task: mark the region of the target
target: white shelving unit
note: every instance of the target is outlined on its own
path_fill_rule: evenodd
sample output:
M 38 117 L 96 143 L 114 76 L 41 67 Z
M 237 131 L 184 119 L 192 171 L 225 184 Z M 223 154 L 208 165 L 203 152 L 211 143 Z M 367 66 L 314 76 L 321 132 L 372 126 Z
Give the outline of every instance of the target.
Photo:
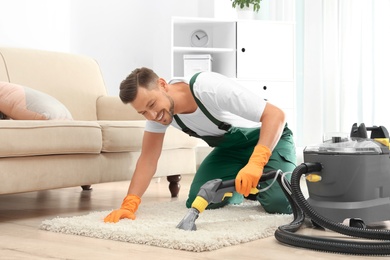
M 171 70 L 172 78 L 180 78 L 184 76 L 183 55 L 192 54 L 211 54 L 213 59 L 212 70 L 234 79 L 252 91 L 259 93 L 266 99 L 284 110 L 286 114 L 289 127 L 295 132 L 296 123 L 295 84 L 295 25 L 291 22 L 248 20 L 221 20 L 210 18 L 197 18 L 175 17 L 172 20 L 172 51 Z M 191 36 L 194 31 L 199 29 L 204 30 L 209 36 L 207 47 L 191 47 Z
M 236 25 L 235 21 L 210 19 L 204 18 L 194 18 L 174 17 L 172 20 L 172 57 L 171 68 L 172 78 L 180 78 L 184 76 L 183 63 L 184 65 L 183 55 L 194 54 L 210 54 L 213 59 L 213 70 L 229 77 L 236 77 Z M 209 41 L 206 47 L 191 47 L 191 37 L 192 33 L 199 29 L 204 30 L 209 36 Z

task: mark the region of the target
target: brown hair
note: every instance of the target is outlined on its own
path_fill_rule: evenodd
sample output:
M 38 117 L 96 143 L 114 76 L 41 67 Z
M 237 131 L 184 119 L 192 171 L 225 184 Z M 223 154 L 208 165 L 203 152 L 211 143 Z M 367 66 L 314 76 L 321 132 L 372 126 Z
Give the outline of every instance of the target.
M 133 102 L 137 95 L 138 91 L 138 87 L 142 87 L 151 89 L 157 86 L 150 83 L 156 83 L 159 77 L 154 71 L 145 67 L 141 67 L 143 68 L 138 68 L 134 70 L 128 75 L 126 79 L 121 82 L 119 96 L 123 103 L 127 104 Z

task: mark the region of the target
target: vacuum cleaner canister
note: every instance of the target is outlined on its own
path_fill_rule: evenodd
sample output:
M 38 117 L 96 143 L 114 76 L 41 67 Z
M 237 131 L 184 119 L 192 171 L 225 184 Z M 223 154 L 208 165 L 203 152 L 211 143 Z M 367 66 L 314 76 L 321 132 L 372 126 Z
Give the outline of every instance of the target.
M 344 138 L 337 136 L 325 141 L 321 144 L 306 147 L 303 153 L 305 162 L 321 163 L 323 167 L 316 182 L 306 181 L 309 194 L 307 201 L 311 206 L 315 210 L 321 215 L 329 219 L 340 223 L 347 219 L 357 219 L 367 224 L 390 219 L 390 171 L 389 136 L 387 130 L 383 127 L 372 127 L 366 128 L 362 123 L 358 128 L 355 123 L 352 128 L 350 137 Z M 367 138 L 367 130 L 371 131 L 371 138 Z

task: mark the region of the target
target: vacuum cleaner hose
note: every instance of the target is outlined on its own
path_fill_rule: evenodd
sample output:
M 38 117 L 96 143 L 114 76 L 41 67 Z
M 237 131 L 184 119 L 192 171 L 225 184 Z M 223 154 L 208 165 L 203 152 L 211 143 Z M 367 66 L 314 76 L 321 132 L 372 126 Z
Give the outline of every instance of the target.
M 390 230 L 379 230 L 351 227 L 338 223 L 336 223 L 318 214 L 309 204 L 302 193 L 300 186 L 300 181 L 302 174 L 321 171 L 322 165 L 318 163 L 304 163 L 296 167 L 292 174 L 290 191 L 286 190 L 284 192 L 289 200 L 293 209 L 294 219 L 290 224 L 279 227 L 275 232 L 275 238 L 280 242 L 294 246 L 323 251 L 339 253 L 344 253 L 362 255 L 390 255 Z M 380 242 L 362 241 L 354 241 L 337 239 L 314 237 L 294 233 L 304 222 L 305 215 L 320 226 L 348 236 L 377 240 L 389 240 Z

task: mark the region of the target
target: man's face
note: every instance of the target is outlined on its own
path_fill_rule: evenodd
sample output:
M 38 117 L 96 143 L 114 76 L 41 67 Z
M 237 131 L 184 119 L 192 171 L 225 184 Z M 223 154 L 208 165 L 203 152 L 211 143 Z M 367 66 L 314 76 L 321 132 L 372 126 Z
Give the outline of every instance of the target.
M 130 104 L 135 108 L 137 112 L 144 116 L 148 120 L 155 121 L 164 125 L 167 125 L 171 123 L 173 119 L 174 109 L 174 102 L 170 96 L 166 93 L 165 89 L 160 86 L 160 84 L 165 84 L 159 82 L 159 87 L 151 90 L 141 87 L 138 88 L 138 92 L 135 100 Z

